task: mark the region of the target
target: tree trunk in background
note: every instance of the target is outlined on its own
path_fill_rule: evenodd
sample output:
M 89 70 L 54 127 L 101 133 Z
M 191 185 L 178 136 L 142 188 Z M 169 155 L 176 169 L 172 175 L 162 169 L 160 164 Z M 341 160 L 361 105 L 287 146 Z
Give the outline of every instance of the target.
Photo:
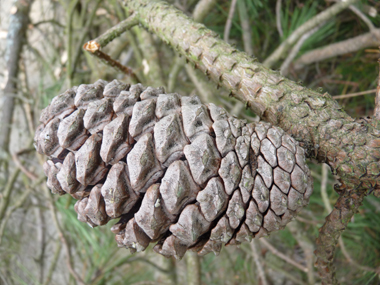
M 9 144 L 12 120 L 15 103 L 15 97 L 17 93 L 17 77 L 19 69 L 19 59 L 25 39 L 27 29 L 29 21 L 29 12 L 32 1 L 30 0 L 18 0 L 14 5 L 15 13 L 11 15 L 7 38 L 7 45 L 5 59 L 7 63 L 7 69 L 8 77 L 4 91 L 4 95 L 1 118 L 0 131 L 0 151 L 9 152 Z

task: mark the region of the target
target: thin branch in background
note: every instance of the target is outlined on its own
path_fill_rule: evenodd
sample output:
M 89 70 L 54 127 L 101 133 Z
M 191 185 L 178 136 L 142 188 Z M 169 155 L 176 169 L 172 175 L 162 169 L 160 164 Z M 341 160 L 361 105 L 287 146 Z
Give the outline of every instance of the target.
M 216 0 L 200 0 L 195 7 L 192 14 L 194 21 L 198 22 L 202 22 L 207 15 L 212 9 L 216 5 Z M 177 59 L 169 74 L 168 83 L 168 91 L 173 92 L 175 84 L 177 81 L 177 77 L 179 73 L 186 64 L 184 58 L 177 57 Z M 192 78 L 193 82 L 196 77 L 195 72 L 191 70 L 186 67 L 188 75 Z M 202 92 L 207 88 L 199 86 L 197 88 L 200 93 L 208 96 L 208 94 Z M 195 81 L 198 82 L 198 80 Z
M 379 70 L 377 86 L 376 92 L 375 103 L 375 108 L 374 115 L 379 121 L 380 119 L 380 57 L 378 61 L 379 65 Z
M 132 69 L 128 67 L 123 65 L 117 61 L 113 59 L 107 54 L 101 51 L 101 48 L 105 47 L 107 44 L 137 24 L 138 22 L 134 14 L 107 31 L 105 33 L 93 40 L 89 41 L 83 45 L 84 50 L 89 52 L 98 58 L 107 65 L 111 66 L 117 70 L 122 72 L 131 77 L 133 82 L 141 82 L 141 81 Z
M 56 244 L 56 248 L 54 252 L 53 260 L 51 262 L 47 276 L 43 285 L 47 285 L 51 284 L 51 282 L 52 276 L 56 267 L 59 256 L 62 248 L 62 244 L 61 244 L 60 240 L 57 240 Z
M 248 14 L 247 9 L 245 2 L 246 1 L 238 1 L 237 3 L 240 20 L 242 31 L 243 38 L 244 50 L 248 55 L 252 56 L 254 55 L 253 51 L 252 42 L 251 27 L 250 22 L 250 18 Z
M 17 202 L 8 209 L 7 212 L 3 218 L 3 219 L 0 220 L 0 244 L 1 244 L 5 229 L 6 225 L 14 211 L 21 207 L 29 196 L 31 192 L 31 190 L 29 189 L 25 191 L 24 191 L 21 196 L 18 197 Z
M 187 281 L 187 285 L 200 285 L 201 283 L 201 272 L 200 259 L 197 253 L 196 252 L 188 251 L 185 256 L 186 261 Z
M 323 163 L 322 166 L 321 183 L 321 188 L 320 188 L 322 200 L 326 209 L 328 213 L 331 213 L 332 209 L 331 204 L 330 204 L 327 192 L 327 188 L 328 170 L 328 165 Z
M 200 98 L 202 102 L 210 102 L 210 92 L 207 87 L 206 84 L 203 79 L 198 78 L 198 77 L 195 70 L 190 64 L 186 64 L 185 67 L 187 73 L 190 78 L 190 79 L 196 88 L 198 92 L 198 94 L 197 94 Z
M 268 283 L 266 278 L 264 269 L 263 268 L 261 259 L 259 255 L 259 252 L 257 248 L 257 241 L 254 239 L 253 239 L 250 244 L 253 258 L 255 262 L 257 270 L 257 274 L 260 280 L 262 285 L 267 285 Z
M 237 1 L 238 0 L 232 0 L 227 20 L 225 25 L 224 34 L 224 41 L 229 42 L 229 38 L 230 30 L 232 25 L 232 21 L 234 14 Z
M 299 245 L 302 249 L 305 256 L 304 261 L 307 267 L 307 271 L 306 271 L 308 279 L 308 284 L 313 285 L 315 284 L 314 267 L 314 254 L 313 256 L 314 249 L 314 245 L 305 232 L 301 227 L 297 220 L 295 220 L 288 224 L 288 227 L 293 236 L 297 241 Z
M 15 103 L 15 96 L 17 92 L 17 80 L 19 69 L 19 61 L 23 46 L 26 40 L 26 33 L 29 22 L 29 13 L 32 0 L 19 0 L 14 3 L 15 13 L 10 16 L 10 22 L 7 35 L 5 60 L 8 77 L 5 85 L 3 98 L 0 129 L 0 151 L 9 152 L 9 147 L 11 128 L 13 114 Z
M 195 7 L 193 11 L 193 19 L 197 22 L 202 22 L 206 16 L 207 16 L 210 11 L 215 5 L 217 1 L 215 0 L 200 0 Z
M 96 50 L 91 47 L 94 46 L 94 43 L 90 41 L 90 42 L 86 43 L 83 47 L 85 50 L 90 51 L 90 46 L 91 48 L 91 54 L 95 56 L 107 65 L 111 66 L 117 70 L 122 72 L 131 77 L 131 79 L 135 82 L 140 82 L 139 78 L 137 76 L 133 71 L 132 69 L 128 67 L 123 65 L 117 61 L 113 59 L 107 54 L 99 50 Z
M 282 253 L 278 250 L 271 244 L 269 243 L 267 239 L 260 238 L 259 240 L 270 252 L 286 262 L 294 266 L 300 270 L 306 273 L 308 270 L 307 268 L 295 261 L 288 256 Z
M 350 5 L 349 8 L 352 11 L 360 18 L 361 18 L 363 22 L 367 25 L 370 31 L 371 32 L 375 31 L 376 28 L 375 27 L 369 18 L 356 7 L 354 5 Z
M 18 168 L 30 179 L 33 181 L 39 178 L 38 177 L 38 176 L 32 172 L 27 169 L 21 162 L 17 154 L 18 153 L 13 153 L 12 156 L 13 160 Z
M 18 168 L 16 169 L 15 169 L 11 177 L 9 178 L 5 187 L 1 194 L 0 212 L 0 221 L 4 218 L 4 214 L 5 215 L 9 205 L 11 193 L 12 193 L 13 187 L 16 181 L 18 176 L 20 173 L 20 169 Z
M 69 75 L 72 82 L 75 73 L 76 67 L 78 63 L 80 55 L 83 51 L 82 50 L 82 46 L 85 39 L 91 27 L 97 10 L 102 0 L 96 0 L 95 5 L 94 7 L 90 9 L 91 11 L 90 15 L 86 17 L 86 23 L 82 29 L 81 27 L 81 34 L 78 41 L 72 63 L 71 74 Z M 87 11 L 86 7 L 83 11 Z M 90 2 L 86 2 L 86 4 L 88 3 Z
M 282 0 L 277 0 L 276 3 L 276 23 L 278 32 L 281 38 L 283 37 L 283 32 L 281 22 L 281 12 Z
M 324 47 L 318 48 L 305 53 L 295 61 L 294 66 L 295 69 L 300 69 L 307 65 L 312 63 L 317 62 L 330 58 L 350 53 L 353 53 L 365 48 L 376 46 L 380 46 L 380 29 L 375 29 L 374 31 L 339 42 L 328 45 Z
M 49 208 L 57 231 L 61 242 L 63 244 L 66 254 L 66 264 L 72 276 L 73 276 L 77 283 L 81 285 L 85 285 L 85 284 L 82 279 L 79 275 L 75 270 L 73 266 L 73 261 L 72 256 L 70 250 L 70 246 L 64 234 L 60 224 L 59 223 L 58 218 L 56 212 L 56 208 L 53 200 L 50 193 L 49 189 L 44 184 L 45 195 L 48 200 L 49 204 Z
M 341 189 L 338 189 L 340 195 L 331 213 L 326 217 L 324 225 L 320 228 L 318 237 L 316 243 L 317 248 L 314 253 L 317 257 L 315 264 L 317 268 L 323 284 L 337 284 L 338 282 L 335 275 L 335 268 L 333 262 L 337 243 L 342 233 L 353 216 L 358 210 L 361 205 L 366 194 L 362 192 L 357 194 L 353 189 L 347 189 L 346 185 L 342 184 Z
M 183 57 L 179 57 L 177 56 L 176 60 L 169 73 L 168 78 L 168 92 L 170 93 L 174 91 L 176 83 L 177 83 L 177 78 L 179 73 L 185 64 L 185 60 Z
M 74 12 L 79 0 L 74 0 L 76 1 L 70 1 L 67 8 L 67 13 L 66 34 L 66 40 L 67 60 L 66 66 L 67 72 L 67 76 L 66 76 L 69 88 L 70 87 L 72 87 L 72 77 L 71 79 L 72 71 L 72 51 L 73 29 L 72 25 Z
M 280 68 L 280 71 L 283 76 L 285 76 L 288 74 L 288 70 L 290 65 L 299 52 L 299 51 L 306 40 L 309 38 L 322 27 L 325 23 L 325 22 L 319 25 L 306 33 L 302 36 L 301 37 L 291 50 L 289 54 L 283 63 Z
M 321 23 L 329 20 L 339 13 L 344 10 L 352 4 L 359 0 L 346 0 L 348 1 L 338 3 L 326 9 L 303 24 L 299 27 L 283 42 L 281 44 L 263 63 L 266 67 L 271 67 L 285 55 L 293 45 L 297 42 L 300 37 L 317 26 Z
M 335 99 L 339 99 L 348 98 L 364 95 L 372 94 L 377 92 L 377 89 L 373 89 L 371 90 L 365 91 L 353 93 L 351 93 L 343 95 L 339 95 L 331 96 Z
M 145 77 L 145 81 L 144 82 L 150 85 L 155 87 L 166 86 L 165 80 L 163 75 L 164 74 L 160 60 L 160 56 L 158 51 L 156 42 L 150 33 L 144 29 L 135 27 L 134 31 L 138 41 L 138 45 L 141 51 L 142 51 L 143 59 L 142 63 L 143 67 L 143 73 Z
M 366 267 L 368 266 L 363 266 L 356 262 L 349 254 L 346 248 L 342 237 L 340 235 L 339 240 L 339 245 L 341 250 L 347 261 L 357 268 L 364 271 L 368 272 L 372 272 L 378 274 L 376 275 L 380 275 L 380 267 L 376 268 Z
M 100 36 L 96 38 L 92 41 L 98 44 L 99 48 L 103 48 L 116 38 L 120 36 L 138 24 L 138 20 L 136 16 L 136 14 L 132 14 L 125 20 L 108 30 Z

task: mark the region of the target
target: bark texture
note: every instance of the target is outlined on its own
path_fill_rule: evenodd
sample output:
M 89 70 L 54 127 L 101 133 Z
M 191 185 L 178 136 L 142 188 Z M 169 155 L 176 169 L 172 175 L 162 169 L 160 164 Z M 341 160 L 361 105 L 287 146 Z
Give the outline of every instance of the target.
M 335 275 L 335 269 L 333 264 L 333 260 L 336 246 L 342 233 L 353 216 L 357 212 L 363 201 L 365 193 L 357 194 L 352 191 L 347 191 L 346 187 L 335 205 L 330 215 L 326 218 L 326 222 L 320 230 L 320 234 L 317 240 L 317 248 L 314 253 L 317 256 L 316 265 L 319 269 L 319 273 L 323 281 L 323 284 L 338 284 L 338 281 Z
M 230 46 L 203 25 L 196 23 L 184 14 L 165 2 L 141 0 L 142 1 L 125 1 L 126 6 L 136 14 L 141 25 L 155 34 L 185 57 L 219 85 L 231 91 L 231 95 L 244 102 L 263 119 L 284 129 L 308 149 L 308 155 L 329 164 L 334 174 L 338 175 L 352 189 L 367 189 L 380 188 L 379 176 L 380 172 L 379 162 L 380 156 L 380 125 L 378 120 L 366 119 L 354 119 L 347 115 L 339 104 L 328 94 L 309 89 L 280 75 L 280 74 L 265 67 L 254 59 Z

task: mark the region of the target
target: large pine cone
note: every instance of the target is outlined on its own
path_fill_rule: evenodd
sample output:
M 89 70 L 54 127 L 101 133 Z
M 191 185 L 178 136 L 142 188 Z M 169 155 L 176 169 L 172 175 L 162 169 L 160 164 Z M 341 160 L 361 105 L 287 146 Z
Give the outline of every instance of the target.
M 75 206 L 78 219 L 92 226 L 103 225 L 112 219 L 121 218 L 112 228 L 119 246 L 129 248 L 133 251 L 142 251 L 152 242 L 158 242 L 153 249 L 165 256 L 183 257 L 187 249 L 195 250 L 201 255 L 211 252 L 219 253 L 223 244 L 238 244 L 283 228 L 308 201 L 312 191 L 312 180 L 305 160 L 304 151 L 295 140 L 279 128 L 263 122 L 248 124 L 227 114 L 225 110 L 212 104 L 203 105 L 197 97 L 182 97 L 177 94 L 165 94 L 162 88 L 146 88 L 139 84 L 131 86 L 115 80 L 110 83 L 100 80 L 93 84 L 75 87 L 54 98 L 49 106 L 43 110 L 35 137 L 36 149 L 52 158 L 43 165 L 48 178 L 47 184 L 53 193 L 64 194 L 68 193 L 78 200 Z

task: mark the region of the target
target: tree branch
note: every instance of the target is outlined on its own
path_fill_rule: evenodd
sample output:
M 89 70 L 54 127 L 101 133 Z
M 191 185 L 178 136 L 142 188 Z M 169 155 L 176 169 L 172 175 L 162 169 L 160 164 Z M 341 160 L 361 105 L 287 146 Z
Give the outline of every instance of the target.
M 137 82 L 142 82 L 133 71 L 132 69 L 128 67 L 123 65 L 117 61 L 113 59 L 107 54 L 101 51 L 101 48 L 105 47 L 107 44 L 134 26 L 138 24 L 137 18 L 133 14 L 125 20 L 119 23 L 119 24 L 108 30 L 102 35 L 93 40 L 89 41 L 83 45 L 83 49 L 89 52 L 93 55 L 100 59 L 101 61 L 117 70 L 122 72 L 131 77 L 132 81 Z
M 231 91 L 231 95 L 244 102 L 257 114 L 263 119 L 280 127 L 292 135 L 308 150 L 309 157 L 313 157 L 322 162 L 328 163 L 334 174 L 338 174 L 347 185 L 351 185 L 350 189 L 364 190 L 376 187 L 380 188 L 379 168 L 377 163 L 380 158 L 380 126 L 378 120 L 355 120 L 346 114 L 335 100 L 327 93 L 321 94 L 313 90 L 308 89 L 268 69 L 244 53 L 238 51 L 217 37 L 216 33 L 209 30 L 203 25 L 196 23 L 184 14 L 165 2 L 144 0 L 138 1 L 127 0 L 126 5 L 137 14 L 140 24 L 155 34 L 185 57 L 218 84 Z
M 214 6 L 216 4 L 216 0 L 200 0 L 195 7 L 193 11 L 193 15 L 194 21 L 198 22 L 202 22 L 207 15 Z
M 7 63 L 7 68 L 8 78 L 4 90 L 4 95 L 2 109 L 0 129 L 0 151 L 9 152 L 9 146 L 11 127 L 12 120 L 15 102 L 15 96 L 17 92 L 17 77 L 19 69 L 19 60 L 23 45 L 26 41 L 26 32 L 29 22 L 29 12 L 32 0 L 19 0 L 15 2 L 16 12 L 10 16 L 10 20 L 9 29 L 7 35 L 7 42 L 5 60 Z
M 324 22 L 319 25 L 306 33 L 302 36 L 301 37 L 291 50 L 289 54 L 285 60 L 282 64 L 280 68 L 280 71 L 282 75 L 286 76 L 288 72 L 288 69 L 290 65 L 294 59 L 297 55 L 302 46 L 306 40 L 321 28 L 325 23 L 326 22 Z
M 257 270 L 257 274 L 262 285 L 267 285 L 268 283 L 266 279 L 265 273 L 262 265 L 262 261 L 260 255 L 259 257 L 259 252 L 257 248 L 257 241 L 254 239 L 253 239 L 250 244 L 252 252 L 252 255 L 256 265 Z
M 328 45 L 308 52 L 304 54 L 295 61 L 294 65 L 295 69 L 300 69 L 307 65 L 312 63 L 317 62 L 330 58 L 354 52 L 366 48 L 380 45 L 380 29 L 376 29 L 372 32 L 366 33 L 362 35 L 349 39 L 339 42 Z
M 229 12 L 227 20 L 225 25 L 224 34 L 224 39 L 227 43 L 229 41 L 229 37 L 230 31 L 232 25 L 232 21 L 234 14 L 237 1 L 238 0 L 232 0 L 231 3 Z
M 375 102 L 375 108 L 374 115 L 379 121 L 380 119 L 380 57 L 378 61 L 379 65 L 379 73 L 378 77 L 376 93 Z
M 324 284 L 338 284 L 335 274 L 335 268 L 333 265 L 333 259 L 335 252 L 336 246 L 342 233 L 345 229 L 348 223 L 361 205 L 366 193 L 357 194 L 352 191 L 348 190 L 344 184 L 344 193 L 339 198 L 330 214 L 326 218 L 326 222 L 319 230 L 319 235 L 316 243 L 317 247 L 314 253 L 317 256 L 316 265 L 319 271 L 319 274 Z
M 299 27 L 283 42 L 281 44 L 264 62 L 263 64 L 268 67 L 272 67 L 282 56 L 286 54 L 289 49 L 297 42 L 300 37 L 321 23 L 329 20 L 333 17 L 339 13 L 344 10 L 352 4 L 359 0 L 348 0 L 343 2 L 340 2 L 326 9 L 303 24 Z
M 326 222 L 320 230 L 320 235 L 317 242 L 317 265 L 323 282 L 336 282 L 332 261 L 338 239 L 347 224 L 360 205 L 368 190 L 380 189 L 380 168 L 378 162 L 380 158 L 380 124 L 379 120 L 363 119 L 355 120 L 346 114 L 335 100 L 327 93 L 321 94 L 285 78 L 278 73 L 270 70 L 244 53 L 237 50 L 218 38 L 217 34 L 207 29 L 204 25 L 198 24 L 182 13 L 165 2 L 154 0 L 126 1 L 126 5 L 137 14 L 140 24 L 176 50 L 219 85 L 230 91 L 231 95 L 244 102 L 263 119 L 282 128 L 300 142 L 300 145 L 306 148 L 309 156 L 328 163 L 334 175 L 338 175 L 345 190 L 339 190 L 340 197 L 331 214 L 326 218 Z M 349 5 L 355 1 L 350 0 L 335 5 L 314 18 L 323 21 L 327 15 L 334 15 L 343 9 L 341 5 Z M 313 21 L 302 28 L 308 31 L 316 25 Z
M 276 3 L 276 23 L 277 29 L 281 38 L 283 37 L 283 32 L 281 22 L 281 12 L 282 0 L 277 0 Z

